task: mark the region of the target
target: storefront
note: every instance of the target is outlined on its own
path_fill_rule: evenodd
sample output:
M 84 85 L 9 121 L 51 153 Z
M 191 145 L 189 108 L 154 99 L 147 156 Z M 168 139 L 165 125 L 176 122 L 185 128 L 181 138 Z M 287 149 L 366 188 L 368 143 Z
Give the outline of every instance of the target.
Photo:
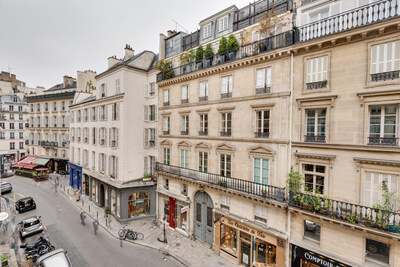
M 350 267 L 350 266 L 337 261 L 314 252 L 298 246 L 291 244 L 292 250 L 292 265 L 290 266 L 297 267 L 327 267 L 325 266 L 334 267 Z
M 220 233 L 215 236 L 215 244 L 219 245 L 220 251 L 220 255 L 225 258 L 242 266 L 250 267 L 251 266 L 260 267 L 285 266 L 285 241 L 254 227 L 242 223 L 236 220 L 223 216 L 222 216 L 219 224 L 215 224 L 215 227 L 219 227 L 219 229 L 214 229 Z
M 69 185 L 75 189 L 80 190 L 81 194 L 82 192 L 82 167 L 69 163 L 70 169 L 70 178 Z
M 166 221 L 169 227 L 177 230 L 186 235 L 190 234 L 189 233 L 189 225 L 188 221 L 189 217 L 190 202 L 186 201 L 172 197 L 160 194 L 159 201 L 159 218 L 161 219 L 166 216 Z

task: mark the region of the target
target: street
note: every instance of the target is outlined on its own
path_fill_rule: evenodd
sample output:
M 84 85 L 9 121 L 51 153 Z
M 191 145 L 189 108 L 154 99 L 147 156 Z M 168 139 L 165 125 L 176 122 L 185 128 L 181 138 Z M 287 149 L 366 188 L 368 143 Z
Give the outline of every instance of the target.
M 122 249 L 120 246 L 120 241 L 109 235 L 105 230 L 100 227 L 95 237 L 91 220 L 88 216 L 86 220 L 86 225 L 81 225 L 79 216 L 80 210 L 66 199 L 63 195 L 54 191 L 54 187 L 47 181 L 38 183 L 28 178 L 16 176 L 7 179 L 13 185 L 13 191 L 5 196 L 11 200 L 19 199 L 25 196 L 29 196 L 33 197 L 38 208 L 18 215 L 16 221 L 18 222 L 25 218 L 35 215 L 40 215 L 46 228 L 45 235 L 49 237 L 56 247 L 66 249 L 73 266 L 82 267 L 89 266 L 183 266 L 174 259 L 166 256 L 155 250 L 125 242 L 124 241 Z M 27 239 L 29 244 L 29 240 L 36 240 L 41 234 L 37 234 L 31 238 Z

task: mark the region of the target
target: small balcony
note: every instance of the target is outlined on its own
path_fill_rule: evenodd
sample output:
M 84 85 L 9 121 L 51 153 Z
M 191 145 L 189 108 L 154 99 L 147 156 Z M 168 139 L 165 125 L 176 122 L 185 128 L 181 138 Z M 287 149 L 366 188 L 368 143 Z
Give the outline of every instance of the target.
M 389 80 L 398 79 L 400 78 L 400 70 L 398 70 L 396 71 L 385 72 L 381 73 L 371 74 L 371 80 L 372 82 L 383 81 Z
M 305 135 L 305 142 L 320 143 L 326 143 L 326 136 L 322 135 Z
M 58 147 L 58 142 L 41 141 L 40 141 L 39 144 L 40 146 L 45 147 Z
M 203 97 L 199 97 L 199 102 L 206 101 L 208 101 L 208 96 L 201 96 Z
M 222 137 L 230 137 L 231 136 L 231 132 L 222 132 L 221 130 L 220 135 Z
M 256 132 L 254 133 L 255 137 L 256 138 L 269 138 L 269 132 Z
M 257 96 L 259 94 L 263 94 L 270 93 L 270 87 L 264 86 L 266 87 L 256 88 L 256 92 Z
M 189 131 L 187 130 L 183 130 L 185 131 L 181 131 L 181 135 L 188 135 L 189 133 Z
M 198 134 L 199 132 L 199 136 L 207 136 L 208 135 L 208 131 L 199 131 Z
M 327 82 L 325 79 L 324 81 L 320 81 L 316 82 L 306 83 L 307 90 L 309 90 L 322 89 L 327 87 Z
M 25 140 L 25 144 L 28 145 L 29 145 L 29 140 Z
M 69 141 L 63 141 L 62 143 L 62 147 L 66 147 L 69 146 Z
M 155 140 L 149 140 L 149 147 L 155 147 Z
M 221 99 L 230 98 L 232 98 L 232 93 L 230 92 L 228 93 L 222 93 L 221 95 Z
M 368 145 L 372 145 L 387 146 L 399 146 L 399 138 L 391 137 L 368 137 Z
M 276 187 L 274 186 L 261 184 L 246 180 L 235 178 L 222 176 L 217 174 L 200 172 L 196 170 L 188 169 L 176 166 L 168 165 L 160 163 L 156 163 L 155 170 L 161 173 L 166 173 L 174 175 L 188 179 L 205 183 L 235 191 L 277 201 L 284 203 L 285 201 L 285 188 Z
M 168 131 L 163 131 L 163 135 L 169 135 L 170 133 L 169 129 Z
M 181 99 L 181 104 L 185 104 L 189 103 L 189 99 Z
M 168 102 L 163 102 L 163 106 L 169 106 L 170 104 L 169 100 Z

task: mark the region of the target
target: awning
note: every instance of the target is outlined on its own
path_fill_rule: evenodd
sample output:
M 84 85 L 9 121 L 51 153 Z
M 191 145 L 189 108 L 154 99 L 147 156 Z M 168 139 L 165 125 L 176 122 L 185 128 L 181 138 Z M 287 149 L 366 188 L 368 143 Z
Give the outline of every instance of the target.
M 46 168 L 37 168 L 36 171 L 48 171 L 48 169 Z
M 36 167 L 40 165 L 34 164 L 26 164 L 22 167 L 25 168 L 30 169 L 34 169 Z
M 42 166 L 46 165 L 49 160 L 50 159 L 44 158 L 38 158 L 32 162 L 34 163 L 32 164 L 42 165 Z
M 33 161 L 34 161 L 39 157 L 32 156 L 28 156 L 24 158 L 18 162 L 16 163 L 20 165 L 29 164 L 33 163 Z

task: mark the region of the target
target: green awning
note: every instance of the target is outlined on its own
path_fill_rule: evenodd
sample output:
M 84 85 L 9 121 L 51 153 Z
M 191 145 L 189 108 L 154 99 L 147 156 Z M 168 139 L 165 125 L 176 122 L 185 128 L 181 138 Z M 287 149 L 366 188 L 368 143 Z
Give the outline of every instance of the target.
M 35 160 L 34 159 L 33 164 L 35 164 L 45 166 L 45 164 L 51 159 L 43 158 L 39 158 Z

